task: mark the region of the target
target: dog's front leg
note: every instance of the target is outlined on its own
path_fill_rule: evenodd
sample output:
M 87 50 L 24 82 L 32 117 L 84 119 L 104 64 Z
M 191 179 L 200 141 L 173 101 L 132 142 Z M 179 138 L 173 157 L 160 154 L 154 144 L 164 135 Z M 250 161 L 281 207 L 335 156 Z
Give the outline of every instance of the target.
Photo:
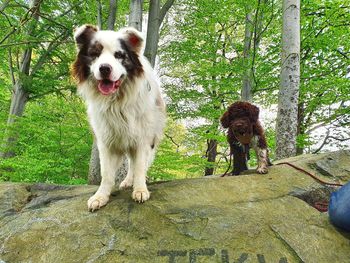
M 258 163 L 257 172 L 261 174 L 265 174 L 268 173 L 268 162 L 267 149 L 265 148 L 261 148 L 257 146 L 256 148 L 255 146 L 256 157 L 257 155 Z
M 247 153 L 244 152 L 243 149 L 244 146 L 242 146 L 238 144 L 232 144 L 231 147 L 231 154 L 233 154 L 233 168 L 232 175 L 238 175 L 242 172 L 246 170 L 248 170 L 247 163 L 247 157 L 246 159 Z
M 115 184 L 115 176 L 117 169 L 121 166 L 123 158 L 117 154 L 113 153 L 104 147 L 99 147 L 100 160 L 101 170 L 101 174 L 102 178 L 101 183 L 97 191 L 88 201 L 88 207 L 89 211 L 94 211 L 99 209 L 107 204 L 110 195 L 113 188 Z
M 132 169 L 134 177 L 133 184 L 133 189 L 132 198 L 136 201 L 141 203 L 146 201 L 150 198 L 150 194 L 147 188 L 146 182 L 146 178 L 148 166 L 148 159 L 150 152 L 149 150 L 144 147 L 138 147 L 134 153 L 132 154 L 130 159 L 131 163 L 130 168 Z
M 259 121 L 258 121 L 253 128 L 255 136 L 254 136 L 252 141 L 252 145 L 256 153 L 256 154 L 258 161 L 258 165 L 257 170 L 256 168 L 257 173 L 264 174 L 268 173 L 268 167 L 269 163 L 267 146 L 266 139 L 264 133 L 264 131 Z

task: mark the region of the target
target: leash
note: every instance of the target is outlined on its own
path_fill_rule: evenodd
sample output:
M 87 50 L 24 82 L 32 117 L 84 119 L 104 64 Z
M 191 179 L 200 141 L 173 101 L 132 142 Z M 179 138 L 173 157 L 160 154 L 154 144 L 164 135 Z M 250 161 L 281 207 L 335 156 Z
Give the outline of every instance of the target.
M 227 169 L 224 174 L 220 175 L 220 177 L 224 177 L 228 174 L 227 173 L 231 167 L 232 161 L 232 154 L 230 154 L 229 163 L 229 165 Z
M 308 175 L 320 183 L 325 185 L 336 186 L 343 186 L 343 184 L 337 183 L 335 183 L 327 182 L 319 178 L 303 169 L 299 167 L 288 162 L 281 162 L 274 165 L 288 165 L 299 171 L 300 171 Z
M 300 171 L 308 175 L 314 179 L 315 180 L 324 185 L 335 186 L 344 186 L 342 185 L 344 184 L 327 182 L 319 178 L 303 169 L 295 165 L 288 162 L 283 162 L 275 164 L 278 165 L 288 165 L 299 171 Z M 315 202 L 313 205 L 314 208 L 321 212 L 327 212 L 329 203 L 327 202 Z
M 320 183 L 324 185 L 335 186 L 344 186 L 342 185 L 344 184 L 327 182 L 319 178 L 305 170 L 300 167 L 297 166 L 288 162 L 281 162 L 274 165 L 287 165 L 299 171 L 304 173 Z M 328 202 L 315 202 L 313 205 L 314 208 L 321 212 L 327 212 L 328 210 Z M 227 169 L 224 174 L 223 174 L 219 177 L 223 177 L 226 176 L 231 166 L 232 160 L 232 155 L 230 155 L 230 160 L 229 165 Z
M 322 212 L 327 212 L 328 210 L 328 206 L 330 205 L 326 202 L 315 202 L 313 206 L 319 211 Z

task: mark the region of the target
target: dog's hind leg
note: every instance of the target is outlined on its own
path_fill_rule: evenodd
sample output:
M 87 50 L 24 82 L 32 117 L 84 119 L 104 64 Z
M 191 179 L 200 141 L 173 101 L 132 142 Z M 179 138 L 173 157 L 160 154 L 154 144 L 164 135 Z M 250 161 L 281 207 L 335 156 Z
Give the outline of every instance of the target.
M 149 164 L 149 158 L 152 151 L 147 147 L 139 146 L 136 151 L 132 154 L 130 159 L 131 161 L 131 167 L 134 177 L 132 198 L 136 201 L 141 203 L 148 200 L 150 196 L 150 194 L 147 188 L 146 181 L 147 171 Z
M 113 188 L 115 184 L 115 177 L 117 169 L 121 166 L 123 159 L 121 155 L 113 153 L 104 147 L 99 147 L 101 170 L 102 181 L 97 191 L 88 201 L 88 207 L 89 211 L 94 211 L 99 209 L 107 204 L 110 195 Z
M 120 183 L 119 188 L 120 190 L 125 189 L 133 186 L 133 179 L 134 181 L 133 175 L 133 171 L 131 167 L 131 160 L 128 156 L 128 171 L 126 176 L 122 182 Z

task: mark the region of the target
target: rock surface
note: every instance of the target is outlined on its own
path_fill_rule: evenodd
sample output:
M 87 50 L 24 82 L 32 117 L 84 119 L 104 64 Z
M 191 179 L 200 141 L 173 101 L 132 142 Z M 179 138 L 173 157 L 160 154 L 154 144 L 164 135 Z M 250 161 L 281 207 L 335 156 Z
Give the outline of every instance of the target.
M 339 151 L 325 157 L 315 162 L 315 166 L 318 171 L 327 176 L 332 176 L 336 174 L 338 178 L 343 180 L 346 181 L 350 181 L 350 151 Z
M 318 192 L 326 193 L 330 191 L 308 176 L 288 166 L 272 166 L 268 175 L 245 175 L 234 177 L 215 177 L 181 180 L 151 184 L 149 188 L 152 193 L 151 199 L 144 204 L 137 204 L 131 200 L 131 191 L 116 191 L 107 206 L 94 213 L 87 212 L 87 200 L 96 190 L 97 186 L 62 186 L 42 184 L 26 184 L 0 183 L 0 262 L 90 262 L 231 262 L 350 262 L 350 235 L 337 229 L 330 224 L 327 213 L 322 213 L 305 202 L 309 193 Z M 345 151 L 337 153 L 337 165 L 334 173 L 330 165 L 326 175 L 315 167 L 335 154 L 306 155 L 287 160 L 328 181 L 345 182 L 349 177 L 350 153 Z M 336 174 L 342 169 L 341 175 Z

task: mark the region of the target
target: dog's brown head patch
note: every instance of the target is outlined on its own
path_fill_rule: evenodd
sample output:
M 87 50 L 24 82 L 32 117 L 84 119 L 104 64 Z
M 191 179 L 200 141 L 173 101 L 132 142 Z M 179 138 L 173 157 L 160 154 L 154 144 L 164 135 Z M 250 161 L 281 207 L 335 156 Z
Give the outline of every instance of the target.
M 89 46 L 91 45 L 91 41 L 94 35 L 98 30 L 95 26 L 89 25 L 84 25 L 75 30 L 74 37 L 78 49 L 78 53 L 75 61 L 72 66 L 72 76 L 80 83 L 87 79 L 90 74 L 90 64 L 99 49 L 101 53 L 103 47 L 93 46 Z

